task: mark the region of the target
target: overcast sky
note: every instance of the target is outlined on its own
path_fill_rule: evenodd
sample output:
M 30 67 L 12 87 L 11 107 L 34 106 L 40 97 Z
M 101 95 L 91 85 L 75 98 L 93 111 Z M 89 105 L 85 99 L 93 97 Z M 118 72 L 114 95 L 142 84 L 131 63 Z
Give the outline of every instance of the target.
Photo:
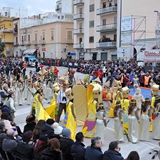
M 50 11 L 55 11 L 55 8 L 56 0 L 0 0 L 0 9 L 2 9 L 4 7 L 12 7 L 16 9 L 27 9 L 28 11 L 29 16 L 34 15 L 32 14 L 37 14 L 44 13 Z

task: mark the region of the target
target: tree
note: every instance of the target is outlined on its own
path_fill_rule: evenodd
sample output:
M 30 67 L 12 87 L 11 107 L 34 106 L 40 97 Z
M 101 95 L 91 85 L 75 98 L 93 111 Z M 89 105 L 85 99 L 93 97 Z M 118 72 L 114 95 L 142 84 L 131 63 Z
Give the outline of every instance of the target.
M 1 54 L 3 52 L 5 47 L 5 43 L 3 41 L 2 43 L 0 38 L 0 52 Z

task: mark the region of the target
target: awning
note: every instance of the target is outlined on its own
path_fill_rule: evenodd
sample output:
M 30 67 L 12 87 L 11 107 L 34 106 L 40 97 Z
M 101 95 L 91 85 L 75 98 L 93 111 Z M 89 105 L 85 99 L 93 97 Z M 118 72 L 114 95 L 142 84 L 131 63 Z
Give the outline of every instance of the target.
M 26 49 L 28 50 L 24 51 L 23 55 L 24 53 L 24 55 L 29 54 L 29 55 L 33 54 L 36 50 L 37 49 Z

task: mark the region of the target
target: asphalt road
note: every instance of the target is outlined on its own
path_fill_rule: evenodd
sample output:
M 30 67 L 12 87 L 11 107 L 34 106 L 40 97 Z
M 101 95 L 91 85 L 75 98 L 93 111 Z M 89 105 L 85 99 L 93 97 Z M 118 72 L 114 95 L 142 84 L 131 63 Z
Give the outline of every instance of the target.
M 136 144 L 133 144 L 127 141 L 127 139 L 125 136 L 125 142 L 124 142 L 120 144 L 121 150 L 120 152 L 125 159 L 132 150 L 133 152 L 133 150 L 138 152 L 141 158 L 141 160 L 151 160 L 151 156 L 149 153 L 151 150 L 156 148 L 159 149 L 158 144 L 159 141 L 156 141 L 151 138 L 152 137 L 152 133 L 150 133 L 150 139 L 148 142 L 142 141 Z M 23 132 L 23 126 L 24 128 L 26 116 L 30 113 L 31 107 L 31 105 L 27 105 L 27 103 L 24 99 L 23 104 L 23 106 L 17 106 L 16 116 L 15 121 L 17 125 L 19 125 Z M 110 142 L 114 140 L 114 122 L 112 118 L 107 117 L 107 120 L 110 119 L 110 121 L 108 125 L 104 130 L 105 134 L 105 142 L 103 142 L 102 152 L 103 150 L 103 152 L 108 149 L 108 146 Z M 59 74 L 62 75 L 67 68 L 63 67 L 58 67 L 59 71 Z M 84 74 L 79 73 L 75 73 L 75 78 L 79 77 L 78 78 L 82 79 L 84 78 Z M 85 139 L 84 143 L 86 146 L 90 145 L 90 139 Z M 27 74 L 28 74 L 30 70 L 35 71 L 35 68 L 27 68 Z M 80 131 L 81 131 L 82 127 L 77 127 L 77 132 Z M 45 107 L 48 106 L 47 102 L 43 101 Z M 154 159 L 157 160 L 158 160 L 158 157 Z M 106 102 L 103 103 L 106 105 Z

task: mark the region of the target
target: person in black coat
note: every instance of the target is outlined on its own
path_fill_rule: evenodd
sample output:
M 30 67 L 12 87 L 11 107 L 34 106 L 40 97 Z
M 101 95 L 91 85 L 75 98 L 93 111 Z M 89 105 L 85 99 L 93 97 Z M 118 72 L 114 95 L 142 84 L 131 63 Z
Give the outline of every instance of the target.
M 16 153 L 16 157 L 17 156 L 24 160 L 29 160 L 33 159 L 33 149 L 34 143 L 31 141 L 32 135 L 33 134 L 32 131 L 27 131 L 29 132 L 25 132 L 22 137 L 22 140 L 20 141 L 18 141 L 17 149 Z
M 60 140 L 60 150 L 62 151 L 63 155 L 63 160 L 74 160 L 71 154 L 71 147 L 74 143 L 74 142 L 71 138 L 70 140 L 71 135 L 71 131 L 69 129 L 65 128 L 62 130 L 62 136 L 64 137 L 60 138 L 59 142 Z
M 109 149 L 108 150 L 104 152 L 103 160 L 124 160 L 124 159 L 120 153 L 119 154 L 120 149 L 119 144 L 117 141 L 114 141 L 109 144 Z
M 30 131 L 33 131 L 36 125 L 35 121 L 36 119 L 36 118 L 32 113 L 30 116 L 29 114 L 26 118 L 26 123 L 28 123 L 24 126 L 24 130 L 23 133 Z
M 82 132 L 78 132 L 76 135 L 76 142 L 72 145 L 71 149 L 71 153 L 74 158 L 74 160 L 86 160 L 84 159 L 85 151 L 85 147 L 84 149 L 85 145 L 83 144 L 84 138 L 84 136 Z
M 44 150 L 42 155 L 40 159 L 43 160 L 63 160 L 62 153 L 60 150 L 60 144 L 58 139 L 57 138 L 53 138 L 49 140 L 48 147 Z

